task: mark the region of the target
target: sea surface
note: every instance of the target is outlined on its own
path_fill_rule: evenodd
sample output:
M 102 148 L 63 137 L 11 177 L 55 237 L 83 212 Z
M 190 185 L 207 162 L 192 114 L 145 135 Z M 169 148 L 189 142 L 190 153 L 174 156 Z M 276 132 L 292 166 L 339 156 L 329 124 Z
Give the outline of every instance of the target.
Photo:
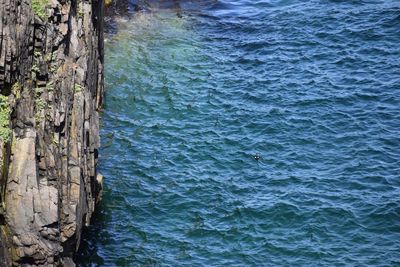
M 129 16 L 114 17 L 115 31 L 106 38 L 106 100 L 102 116 L 101 145 L 99 170 L 105 177 L 103 201 L 87 232 L 77 259 L 79 266 L 400 266 L 400 1 L 324 0 L 299 1 L 291 0 L 208 0 L 194 1 L 129 2 Z

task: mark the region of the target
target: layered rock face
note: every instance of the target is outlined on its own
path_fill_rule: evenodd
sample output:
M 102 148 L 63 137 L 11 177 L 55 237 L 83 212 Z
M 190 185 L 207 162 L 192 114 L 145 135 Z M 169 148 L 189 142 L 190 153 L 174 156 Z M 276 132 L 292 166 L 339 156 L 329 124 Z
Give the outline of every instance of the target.
M 82 228 L 89 223 L 96 203 L 99 199 L 102 177 L 96 171 L 96 167 L 99 143 L 99 110 L 102 104 L 103 88 L 103 0 L 0 0 L 0 217 L 0 266 L 73 266 L 72 256 L 79 246 Z

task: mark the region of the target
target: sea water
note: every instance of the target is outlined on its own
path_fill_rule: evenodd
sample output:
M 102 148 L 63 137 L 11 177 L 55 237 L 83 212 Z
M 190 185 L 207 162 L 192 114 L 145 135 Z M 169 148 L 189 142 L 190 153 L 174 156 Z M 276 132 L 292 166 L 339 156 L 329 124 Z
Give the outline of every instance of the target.
M 99 170 L 105 177 L 103 201 L 87 232 L 77 259 L 79 266 L 394 266 L 400 266 L 400 1 L 280 0 L 217 0 L 211 1 L 172 1 L 159 5 L 154 1 L 132 13 L 129 18 L 117 20 L 117 31 L 107 38 L 105 64 L 106 98 L 102 118 Z

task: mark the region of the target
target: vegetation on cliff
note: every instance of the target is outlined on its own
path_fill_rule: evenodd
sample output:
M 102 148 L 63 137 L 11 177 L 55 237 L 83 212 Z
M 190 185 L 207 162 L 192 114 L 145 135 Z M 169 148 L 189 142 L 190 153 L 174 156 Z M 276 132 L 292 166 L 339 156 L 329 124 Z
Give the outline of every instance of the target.
M 45 19 L 46 17 L 46 5 L 48 4 L 48 0 L 32 0 L 32 8 L 35 14 L 42 19 Z
M 5 142 L 11 141 L 10 140 L 11 133 L 10 124 L 10 116 L 11 110 L 8 101 L 8 97 L 0 94 L 0 139 Z

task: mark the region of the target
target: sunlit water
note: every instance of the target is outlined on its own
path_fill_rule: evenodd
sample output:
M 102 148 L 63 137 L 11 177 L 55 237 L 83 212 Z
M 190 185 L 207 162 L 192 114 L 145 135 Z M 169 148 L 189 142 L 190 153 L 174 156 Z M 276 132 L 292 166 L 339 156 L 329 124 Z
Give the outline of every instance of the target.
M 100 171 L 106 176 L 104 198 L 92 227 L 88 229 L 78 261 L 81 266 L 342 266 L 400 266 L 400 1 L 280 1 L 224 0 L 199 3 L 181 2 L 181 9 L 146 9 L 136 12 L 131 19 L 118 21 L 118 32 L 109 38 L 106 48 L 106 103 L 102 118 L 102 147 L 100 153 Z

